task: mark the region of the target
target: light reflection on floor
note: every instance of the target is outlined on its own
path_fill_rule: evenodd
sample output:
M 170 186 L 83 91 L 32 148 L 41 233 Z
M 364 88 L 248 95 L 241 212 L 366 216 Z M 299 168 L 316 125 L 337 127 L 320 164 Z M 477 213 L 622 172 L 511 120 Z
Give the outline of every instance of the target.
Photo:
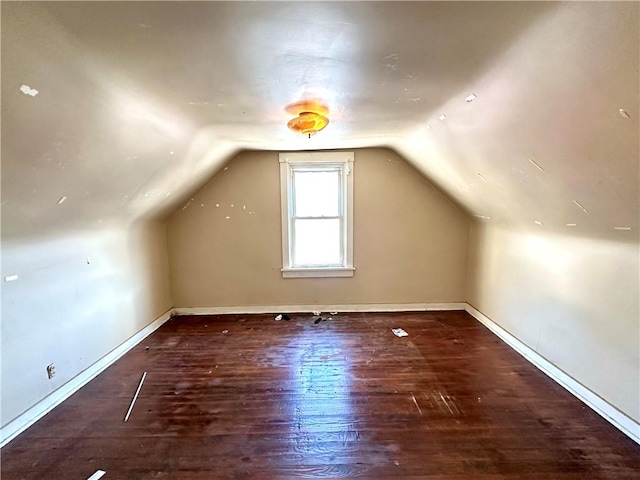
M 304 342 L 296 346 L 289 371 L 292 392 L 291 399 L 286 408 L 287 414 L 294 418 L 291 429 L 294 450 L 302 464 L 314 464 L 318 462 L 318 454 L 329 447 L 339 445 L 345 449 L 354 448 L 359 436 L 355 424 L 354 410 L 351 401 L 351 388 L 353 380 L 348 354 L 349 349 L 348 338 L 343 334 L 326 330 L 318 333 L 316 342 L 310 343 L 307 336 Z

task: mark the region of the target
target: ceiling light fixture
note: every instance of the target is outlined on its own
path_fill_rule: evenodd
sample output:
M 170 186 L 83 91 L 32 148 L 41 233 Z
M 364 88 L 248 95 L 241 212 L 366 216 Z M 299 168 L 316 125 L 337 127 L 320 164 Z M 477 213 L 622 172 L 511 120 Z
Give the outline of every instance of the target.
M 314 99 L 308 99 L 293 103 L 285 107 L 285 111 L 292 115 L 296 115 L 296 117 L 290 120 L 287 124 L 288 128 L 297 133 L 311 137 L 326 127 L 329 123 L 328 115 L 329 111 L 327 107 L 322 101 Z
M 473 92 L 472 94 L 468 96 L 465 98 L 466 102 L 471 102 L 477 98 L 477 97 Z
M 310 111 L 300 112 L 298 116 L 290 120 L 287 125 L 289 129 L 297 133 L 308 135 L 309 138 L 325 128 L 329 123 L 329 119 L 326 117 L 315 112 Z
M 443 114 L 440 115 L 439 118 L 442 122 L 443 119 L 444 121 L 445 119 L 447 116 L 447 115 L 443 113 Z

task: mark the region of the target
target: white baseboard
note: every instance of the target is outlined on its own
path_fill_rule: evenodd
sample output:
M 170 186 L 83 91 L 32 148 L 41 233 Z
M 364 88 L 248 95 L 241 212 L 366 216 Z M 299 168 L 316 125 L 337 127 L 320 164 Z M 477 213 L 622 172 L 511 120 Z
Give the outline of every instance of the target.
M 92 365 L 12 421 L 0 429 L 0 447 L 4 446 L 36 422 L 111 365 L 136 345 L 170 319 L 174 309 L 170 309 L 151 323 Z
M 327 313 L 335 311 L 338 312 L 393 312 L 416 311 L 440 311 L 465 310 L 467 304 L 463 302 L 456 303 L 412 303 L 390 304 L 356 304 L 334 305 L 297 305 L 245 306 L 207 307 L 183 307 L 173 308 L 174 315 L 203 315 L 226 314 L 250 314 L 273 313 L 310 313 L 316 311 Z
M 640 445 L 640 424 L 625 414 L 593 392 L 519 340 L 472 306 L 467 303 L 466 311 L 536 367 L 588 406 L 622 432 Z
M 0 429 L 0 447 L 5 445 L 98 375 L 132 348 L 162 325 L 174 315 L 241 314 L 309 312 L 317 311 L 328 312 L 381 312 L 465 310 L 535 366 L 587 405 L 634 441 L 640 445 L 640 424 L 623 413 L 540 355 L 469 304 L 462 302 L 456 303 L 365 304 L 333 305 L 250 306 L 238 307 L 185 307 L 171 309 L 134 335 L 118 347 L 11 422 Z

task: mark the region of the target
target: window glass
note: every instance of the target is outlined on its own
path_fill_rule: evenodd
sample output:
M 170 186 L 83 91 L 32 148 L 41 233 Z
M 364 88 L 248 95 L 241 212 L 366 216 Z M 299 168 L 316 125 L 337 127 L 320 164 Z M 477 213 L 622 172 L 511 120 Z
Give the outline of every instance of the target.
M 294 207 L 294 216 L 299 217 L 334 217 L 340 215 L 340 170 L 337 168 L 329 170 L 325 169 L 315 171 L 306 169 L 293 169 Z
M 296 219 L 293 226 L 294 230 L 294 240 L 293 263 L 293 267 L 314 266 L 337 266 L 342 264 L 341 251 L 341 224 L 340 219 Z

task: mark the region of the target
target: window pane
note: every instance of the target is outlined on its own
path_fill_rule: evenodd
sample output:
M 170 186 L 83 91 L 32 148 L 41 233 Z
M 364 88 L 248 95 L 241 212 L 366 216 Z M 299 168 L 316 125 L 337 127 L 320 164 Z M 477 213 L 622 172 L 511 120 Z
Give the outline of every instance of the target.
M 333 266 L 342 265 L 340 233 L 340 219 L 298 219 L 294 221 L 294 234 L 293 267 L 306 266 L 324 266 L 331 265 Z
M 339 216 L 339 200 L 340 172 L 336 169 L 331 170 L 307 171 L 294 170 L 293 174 L 294 188 L 295 216 L 302 217 Z

